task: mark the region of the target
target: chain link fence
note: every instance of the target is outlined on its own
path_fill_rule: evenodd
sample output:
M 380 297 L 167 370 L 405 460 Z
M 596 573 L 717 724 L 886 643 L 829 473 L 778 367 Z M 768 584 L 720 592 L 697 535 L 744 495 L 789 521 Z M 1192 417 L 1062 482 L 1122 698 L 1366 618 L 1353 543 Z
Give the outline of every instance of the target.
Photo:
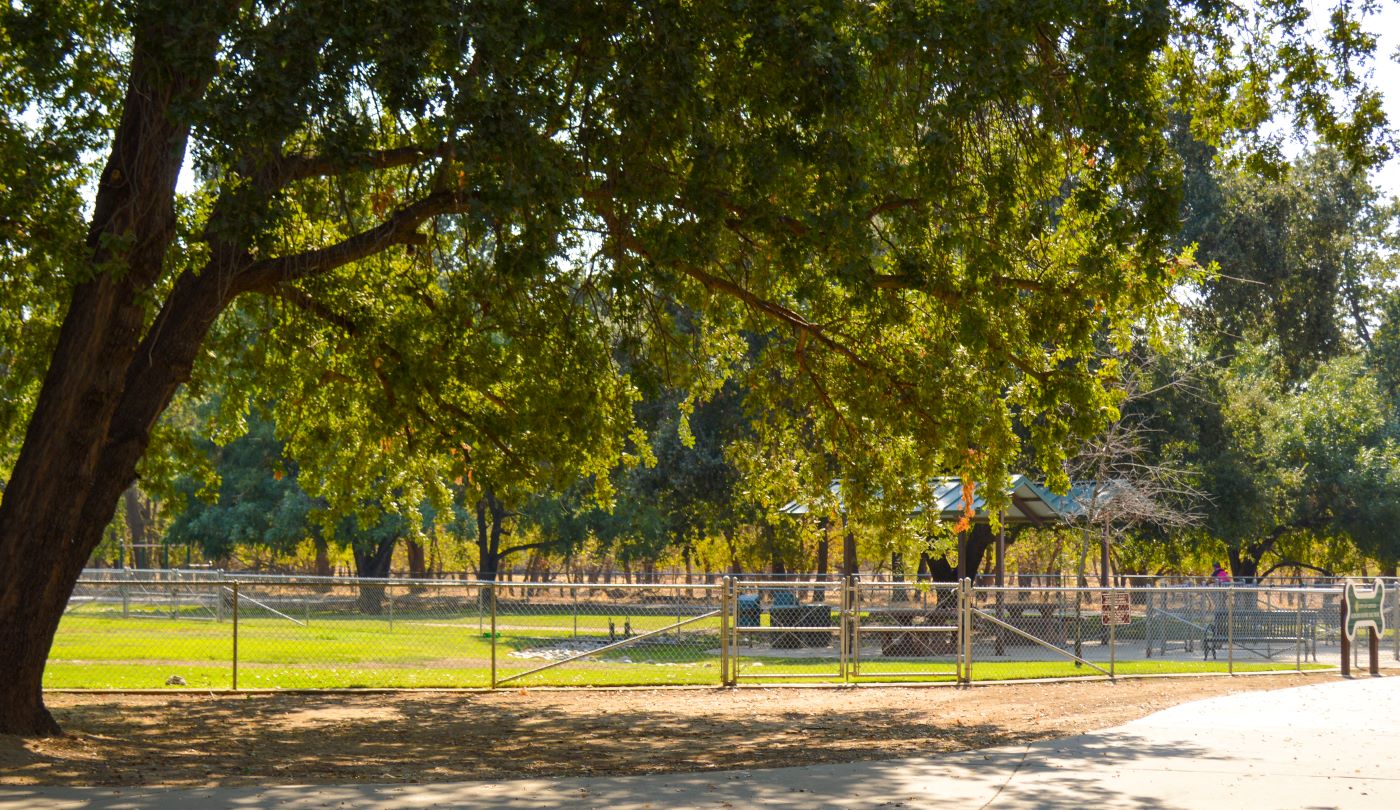
M 977 681 L 1074 677 L 1283 671 L 1338 667 L 1342 661 L 1341 588 L 1162 585 L 1119 588 L 1075 588 L 1054 584 L 1006 587 L 900 581 L 722 579 L 712 584 L 624 584 L 371 580 L 165 572 L 158 575 L 86 576 L 76 586 L 52 648 L 45 683 L 49 688 L 429 688 L 829 682 Z M 1381 642 L 1384 657 L 1400 661 L 1400 594 L 1391 580 L 1383 606 L 1388 628 Z M 1352 649 L 1359 662 L 1367 643 L 1362 639 Z
M 563 583 L 535 584 L 501 584 L 493 588 L 489 636 L 495 653 L 492 685 L 548 685 L 713 684 L 719 682 L 720 587 L 712 585 L 594 585 Z
M 726 579 L 723 587 L 730 589 L 725 601 L 729 607 L 732 638 L 726 657 L 730 670 L 728 681 L 799 681 L 803 680 L 842 681 L 846 640 L 839 619 L 849 601 L 849 584 L 843 581 L 749 580 Z

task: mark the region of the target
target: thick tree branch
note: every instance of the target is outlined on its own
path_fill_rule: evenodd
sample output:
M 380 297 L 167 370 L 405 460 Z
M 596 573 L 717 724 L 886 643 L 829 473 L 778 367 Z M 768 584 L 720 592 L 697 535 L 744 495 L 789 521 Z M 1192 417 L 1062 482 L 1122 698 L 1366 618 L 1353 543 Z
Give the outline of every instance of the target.
M 328 246 L 299 253 L 255 262 L 239 274 L 238 287 L 241 291 L 269 291 L 273 286 L 321 274 L 342 266 L 374 255 L 396 244 L 420 244 L 423 236 L 415 230 L 424 222 L 434 217 L 469 211 L 477 202 L 477 195 L 467 192 L 434 192 L 400 209 L 381 224 Z
M 455 148 L 448 142 L 430 146 L 412 145 L 388 149 L 357 152 L 340 155 L 287 154 L 275 161 L 268 171 L 266 181 L 271 187 L 278 188 L 297 181 L 346 173 L 353 171 L 381 170 L 412 165 L 436 158 L 449 157 Z
M 497 555 L 499 560 L 501 560 L 510 555 L 525 551 L 545 548 L 557 545 L 557 541 L 550 541 L 539 541 L 510 547 L 499 551 Z

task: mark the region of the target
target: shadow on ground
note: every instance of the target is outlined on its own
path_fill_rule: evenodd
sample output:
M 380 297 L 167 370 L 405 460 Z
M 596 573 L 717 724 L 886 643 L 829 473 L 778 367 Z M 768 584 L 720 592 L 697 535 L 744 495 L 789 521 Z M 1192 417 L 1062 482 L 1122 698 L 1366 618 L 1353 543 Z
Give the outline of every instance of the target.
M 4 741 L 0 756 L 12 778 L 29 776 L 45 784 L 94 785 L 206 785 L 483 780 L 537 776 L 677 772 L 851 761 L 1004 745 L 1028 739 L 1024 730 L 946 718 L 915 706 L 901 709 L 855 710 L 837 708 L 818 714 L 765 707 L 738 718 L 731 711 L 705 716 L 672 714 L 660 700 L 651 709 L 605 709 L 612 695 L 595 695 L 600 710 L 583 714 L 560 707 L 479 701 L 467 696 L 437 696 L 432 700 L 385 700 L 378 706 L 367 695 L 219 697 L 180 703 L 178 710 L 142 715 L 119 703 L 84 705 L 80 711 L 55 712 L 70 737 L 34 752 L 12 738 Z M 1054 736 L 1049 727 L 1030 738 Z
M 1141 796 L 1088 773 L 1101 773 L 1106 763 L 1127 768 L 1140 761 L 1172 759 L 1208 762 L 1211 753 L 1188 744 L 1155 744 L 1129 734 L 1077 738 L 1037 744 L 906 760 L 835 764 L 769 771 L 754 769 L 712 773 L 555 780 L 540 779 L 504 784 L 484 782 L 436 785 L 426 794 L 411 786 L 342 785 L 313 788 L 237 788 L 208 792 L 197 789 L 146 788 L 119 790 L 47 789 L 42 795 L 22 788 L 0 788 L 0 809 L 42 799 L 54 807 L 117 810 L 164 810 L 193 803 L 210 808 L 353 806 L 359 808 L 385 808 L 430 802 L 437 806 L 469 806 L 477 810 L 552 808 L 562 806 L 638 810 L 661 807 L 762 807 L 774 810 L 809 810 L 813 807 L 884 808 L 993 805 L 999 808 L 1083 807 L 1165 808 L 1174 806 L 1144 791 Z M 1034 790 L 1018 790 L 1017 783 L 1034 777 Z M 394 742 L 381 743 L 392 751 Z

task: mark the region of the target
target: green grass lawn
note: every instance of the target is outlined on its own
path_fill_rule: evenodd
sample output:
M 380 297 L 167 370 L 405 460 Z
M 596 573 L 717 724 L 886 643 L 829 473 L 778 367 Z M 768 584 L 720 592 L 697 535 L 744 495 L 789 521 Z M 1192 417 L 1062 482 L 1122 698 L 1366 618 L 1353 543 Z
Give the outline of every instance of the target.
M 480 687 L 489 685 L 491 652 L 488 621 L 479 622 L 477 616 L 399 615 L 394 620 L 313 616 L 307 626 L 266 615 L 239 620 L 239 688 Z M 44 681 L 49 688 L 162 688 L 170 675 L 180 675 L 188 688 L 220 689 L 232 687 L 232 623 L 180 614 L 175 618 L 130 618 L 90 611 L 66 615 L 54 642 Z M 654 642 L 631 645 L 509 682 L 523 686 L 716 684 L 719 679 L 717 618 L 707 618 L 683 627 L 679 638 L 661 633 Z M 574 636 L 572 613 L 498 616 L 497 670 L 499 679 L 548 663 L 548 658 L 520 658 L 509 653 L 566 645 Z M 838 683 L 836 660 L 763 655 L 742 658 L 740 676 L 766 675 L 765 681 L 781 682 L 785 676 L 811 683 L 820 679 L 800 676 L 822 675 Z M 874 657 L 862 660 L 861 681 L 953 680 L 953 664 L 946 661 Z M 978 661 L 972 666 L 975 681 L 1100 675 L 1099 671 L 1065 662 Z M 1119 675 L 1227 672 L 1225 662 L 1120 661 Z M 577 636 L 602 642 L 608 638 L 608 616 L 579 615 Z M 618 633 L 628 619 L 634 633 L 661 628 L 676 620 L 665 616 L 628 617 L 622 612 L 612 619 Z M 1287 664 L 1236 663 L 1236 672 L 1292 669 Z

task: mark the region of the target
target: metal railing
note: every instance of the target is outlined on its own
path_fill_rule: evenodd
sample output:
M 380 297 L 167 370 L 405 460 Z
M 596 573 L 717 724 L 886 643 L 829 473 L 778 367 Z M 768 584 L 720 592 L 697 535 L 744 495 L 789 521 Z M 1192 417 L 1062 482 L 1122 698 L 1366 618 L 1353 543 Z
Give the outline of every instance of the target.
M 159 576 L 84 577 L 75 588 L 52 649 L 45 682 L 48 687 L 137 689 L 179 685 L 212 689 L 710 684 L 813 682 L 846 683 L 994 680 L 1215 672 L 1282 671 L 1337 667 L 1341 656 L 1340 588 L 1186 586 L 1083 588 L 1043 585 L 996 588 L 973 583 L 926 583 L 862 580 L 757 580 L 722 577 L 716 584 L 652 584 L 341 579 L 160 572 Z M 1389 626 L 1382 642 L 1388 655 L 1400 661 L 1400 600 L 1391 581 L 1384 606 Z

